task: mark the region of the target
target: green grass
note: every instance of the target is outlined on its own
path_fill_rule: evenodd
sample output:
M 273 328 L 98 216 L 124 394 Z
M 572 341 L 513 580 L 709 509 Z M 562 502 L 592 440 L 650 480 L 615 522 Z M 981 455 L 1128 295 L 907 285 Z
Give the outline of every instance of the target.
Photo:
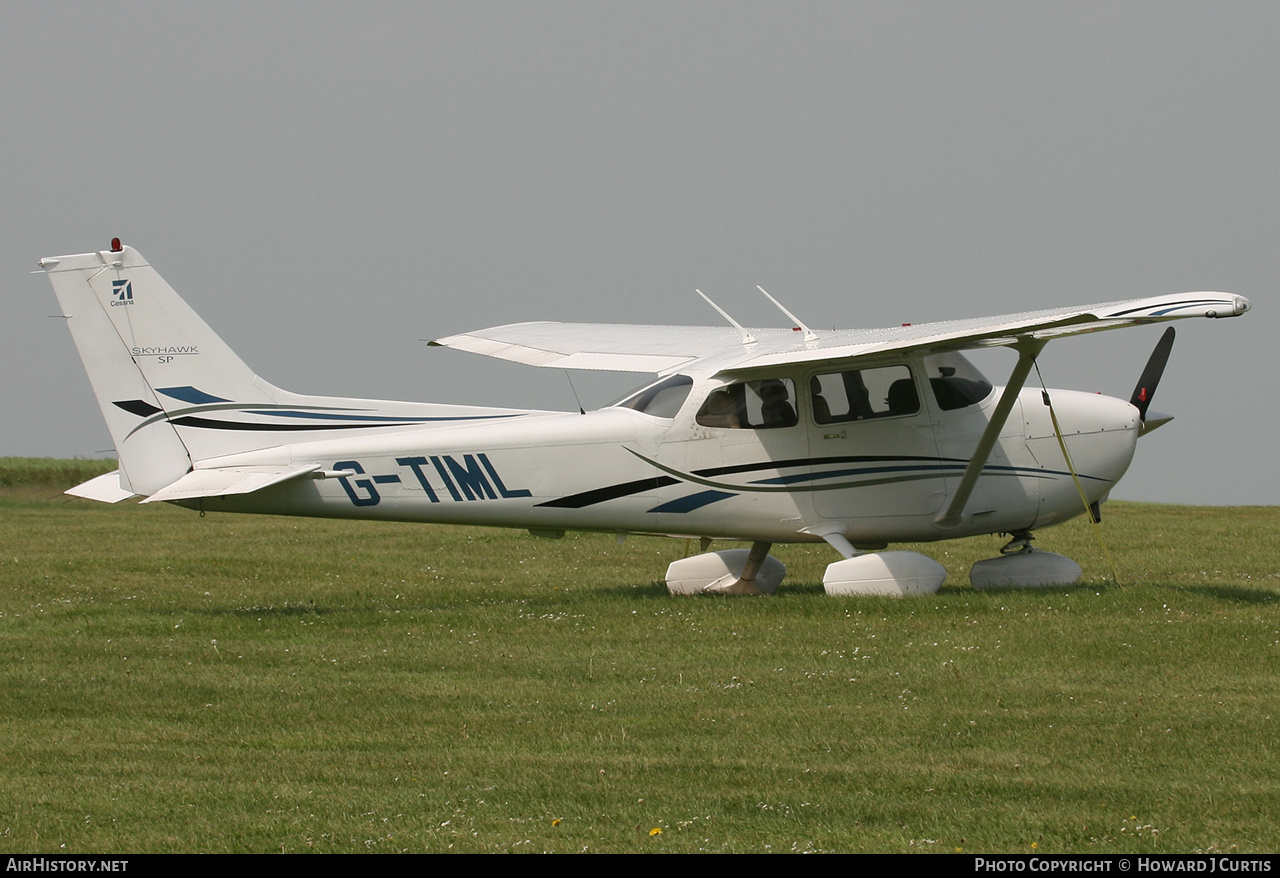
M 789 577 L 773 598 L 672 598 L 659 581 L 666 565 L 686 552 L 682 542 L 575 535 L 549 542 L 514 531 L 196 514 L 167 506 L 101 505 L 27 489 L 0 490 L 0 840 L 15 851 L 776 851 L 1102 852 L 1272 851 L 1280 847 L 1276 680 L 1280 646 L 1280 511 L 1107 504 L 1103 528 L 1123 584 L 1115 586 L 1091 530 L 1080 522 L 1040 532 L 1039 546 L 1071 555 L 1085 567 L 1085 581 L 1068 589 L 975 593 L 965 584 L 967 565 L 996 551 L 998 538 L 920 546 L 953 574 L 939 595 L 913 600 L 826 598 L 819 580 L 834 553 L 821 547 L 777 546 Z
M 13 457 L 0 457 L 0 487 L 23 487 L 35 489 L 51 489 L 62 490 L 116 469 L 118 465 L 116 460 L 64 459 Z

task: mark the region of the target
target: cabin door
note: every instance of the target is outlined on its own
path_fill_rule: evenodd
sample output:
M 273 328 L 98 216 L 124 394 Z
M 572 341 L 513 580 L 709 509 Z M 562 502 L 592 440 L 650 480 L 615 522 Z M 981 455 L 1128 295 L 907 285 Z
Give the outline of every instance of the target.
M 808 380 L 810 416 L 809 441 L 813 505 L 818 515 L 835 520 L 912 516 L 935 513 L 946 497 L 945 475 L 948 464 L 940 459 L 935 433 L 936 424 L 921 391 L 919 371 L 912 363 L 815 374 Z

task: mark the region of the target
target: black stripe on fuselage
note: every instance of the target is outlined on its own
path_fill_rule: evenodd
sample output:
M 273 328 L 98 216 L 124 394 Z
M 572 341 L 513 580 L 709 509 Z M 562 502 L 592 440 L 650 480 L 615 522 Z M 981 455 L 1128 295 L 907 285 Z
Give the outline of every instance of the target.
M 540 507 L 561 508 L 582 508 L 610 500 L 679 483 L 677 479 L 667 476 L 659 476 L 601 488 L 544 502 L 536 505 Z
M 129 413 L 142 417 L 148 417 L 162 412 L 162 409 L 155 406 L 140 399 L 133 399 L 135 400 L 113 401 L 114 405 Z
M 958 458 L 944 458 L 924 456 L 880 455 L 859 455 L 816 458 L 807 458 L 762 462 L 709 468 L 692 471 L 694 475 L 705 477 L 765 470 L 778 470 L 794 467 L 816 467 L 835 464 L 899 462 L 903 461 L 933 464 L 957 463 L 966 466 L 969 460 Z
M 173 425 L 178 426 L 237 431 L 304 432 L 346 429 L 364 429 L 387 426 L 397 427 L 402 426 L 416 426 L 416 422 L 392 422 L 373 424 L 366 423 L 346 424 L 289 424 L 222 421 L 190 416 L 169 419 Z

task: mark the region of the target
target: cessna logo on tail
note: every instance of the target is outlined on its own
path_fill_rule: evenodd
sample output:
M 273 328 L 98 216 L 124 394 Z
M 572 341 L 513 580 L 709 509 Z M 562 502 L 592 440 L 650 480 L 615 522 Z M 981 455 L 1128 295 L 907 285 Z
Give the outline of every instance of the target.
M 131 282 L 127 279 L 117 279 L 112 282 L 112 291 L 116 300 L 110 303 L 113 306 L 129 305 L 133 304 L 133 296 Z

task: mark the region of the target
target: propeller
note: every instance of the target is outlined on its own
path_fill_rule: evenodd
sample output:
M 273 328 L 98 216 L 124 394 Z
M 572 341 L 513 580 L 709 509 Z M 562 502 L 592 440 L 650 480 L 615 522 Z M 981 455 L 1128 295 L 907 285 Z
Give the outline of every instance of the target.
M 1148 410 L 1150 403 L 1168 360 L 1175 337 L 1175 328 L 1169 327 L 1158 342 L 1141 374 L 1130 401 L 1138 410 L 1143 423 L 1140 435 L 1144 435 L 1151 430 L 1168 422 L 1172 417 L 1154 414 L 1148 424 Z

